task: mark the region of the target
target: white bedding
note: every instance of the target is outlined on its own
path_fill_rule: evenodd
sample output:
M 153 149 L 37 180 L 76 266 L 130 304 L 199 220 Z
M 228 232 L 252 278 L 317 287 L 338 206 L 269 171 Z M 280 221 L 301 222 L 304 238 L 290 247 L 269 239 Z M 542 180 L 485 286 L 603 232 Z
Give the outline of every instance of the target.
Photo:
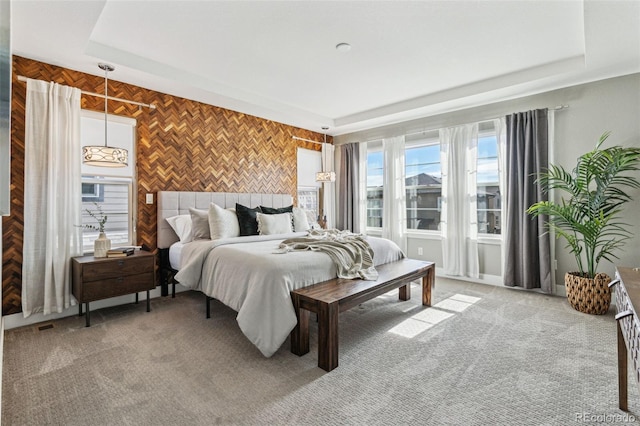
M 171 268 L 178 271 L 181 267 L 181 262 L 182 250 L 185 244 L 180 242 L 175 242 L 177 243 L 172 244 L 169 250 L 169 261 Z
M 237 321 L 243 333 L 267 358 L 273 355 L 284 342 L 297 321 L 290 297 L 291 290 L 335 278 L 337 269 L 328 254 L 315 251 L 300 251 L 276 254 L 280 242 L 287 238 L 306 235 L 306 233 L 242 237 L 214 240 L 200 240 L 185 244 L 182 250 L 181 269 L 176 275 L 176 280 L 188 288 L 201 291 L 237 311 Z M 401 259 L 405 256 L 395 243 L 381 238 L 366 237 L 374 252 L 374 266 Z

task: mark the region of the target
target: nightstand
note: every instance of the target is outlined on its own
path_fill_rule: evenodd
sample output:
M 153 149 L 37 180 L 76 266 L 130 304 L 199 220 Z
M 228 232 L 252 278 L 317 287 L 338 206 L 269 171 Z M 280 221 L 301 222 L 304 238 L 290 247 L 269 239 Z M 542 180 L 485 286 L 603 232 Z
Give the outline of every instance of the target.
M 90 327 L 90 302 L 128 294 L 135 293 L 135 302 L 138 303 L 138 292 L 147 291 L 147 312 L 150 312 L 150 296 L 149 291 L 155 287 L 155 254 L 144 251 L 136 251 L 134 254 L 126 257 L 98 258 L 91 256 L 84 256 L 72 258 L 72 293 L 79 303 L 79 315 L 82 316 L 82 303 L 86 304 L 86 327 Z

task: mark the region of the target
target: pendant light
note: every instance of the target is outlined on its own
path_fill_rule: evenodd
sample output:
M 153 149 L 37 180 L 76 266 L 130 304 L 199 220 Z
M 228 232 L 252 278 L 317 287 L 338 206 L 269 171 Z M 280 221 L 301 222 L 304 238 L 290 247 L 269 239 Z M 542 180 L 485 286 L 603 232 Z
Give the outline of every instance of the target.
M 112 147 L 108 146 L 107 132 L 108 124 L 108 72 L 113 71 L 115 68 L 111 65 L 100 63 L 99 68 L 105 71 L 105 118 L 104 145 L 89 145 L 83 147 L 83 164 L 101 167 L 126 167 L 128 164 L 128 152 L 125 148 Z

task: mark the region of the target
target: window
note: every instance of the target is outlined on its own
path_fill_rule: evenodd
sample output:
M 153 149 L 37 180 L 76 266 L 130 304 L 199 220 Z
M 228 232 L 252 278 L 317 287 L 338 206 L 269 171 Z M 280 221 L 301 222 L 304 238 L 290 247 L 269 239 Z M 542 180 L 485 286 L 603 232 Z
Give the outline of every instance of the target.
M 135 131 L 136 121 L 133 119 L 109 115 L 108 120 L 108 145 L 126 148 L 129 152 L 129 166 L 121 168 L 98 167 L 82 165 L 82 225 L 96 225 L 96 220 L 91 217 L 87 211 L 97 212 L 97 203 L 107 217 L 105 232 L 113 247 L 135 244 L 135 192 L 134 188 L 135 152 Z M 81 138 L 83 145 L 104 144 L 104 114 L 83 110 L 81 118 Z M 90 229 L 83 228 L 83 245 L 85 251 L 93 251 L 93 242 L 98 236 L 98 232 Z
M 478 139 L 477 174 L 477 198 L 478 234 L 501 234 L 501 196 L 499 186 L 498 147 L 496 133 L 492 123 L 480 123 Z
M 308 220 L 310 224 L 316 222 L 319 214 L 318 210 L 319 208 L 319 188 L 313 187 L 298 187 L 297 194 L 298 207 L 304 209 Z
M 407 136 L 406 140 L 405 159 L 406 214 L 407 218 L 407 229 L 436 231 L 439 229 L 441 196 L 442 192 L 439 136 L 437 131 L 424 134 Z
M 383 176 L 384 158 L 381 143 L 369 143 L 370 148 L 368 148 L 367 157 L 366 175 L 367 181 L 367 227 L 382 228 L 383 196 Z
M 306 211 L 308 220 L 310 224 L 316 222 L 322 206 L 320 196 L 321 183 L 315 181 L 316 173 L 322 171 L 322 156 L 320 151 L 298 148 L 297 151 L 297 205 Z

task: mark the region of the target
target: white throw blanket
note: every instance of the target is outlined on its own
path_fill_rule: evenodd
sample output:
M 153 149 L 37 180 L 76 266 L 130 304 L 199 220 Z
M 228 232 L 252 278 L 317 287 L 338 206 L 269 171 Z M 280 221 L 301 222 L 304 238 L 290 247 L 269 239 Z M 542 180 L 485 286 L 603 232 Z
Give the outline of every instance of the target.
M 361 234 L 355 234 L 349 231 L 342 231 L 335 229 L 329 230 L 311 230 L 306 237 L 289 238 L 282 242 L 277 253 L 284 253 L 292 251 L 320 251 L 329 255 L 337 267 L 338 278 L 373 280 L 378 279 L 378 274 L 374 266 L 373 257 L 374 253 L 370 245 Z

